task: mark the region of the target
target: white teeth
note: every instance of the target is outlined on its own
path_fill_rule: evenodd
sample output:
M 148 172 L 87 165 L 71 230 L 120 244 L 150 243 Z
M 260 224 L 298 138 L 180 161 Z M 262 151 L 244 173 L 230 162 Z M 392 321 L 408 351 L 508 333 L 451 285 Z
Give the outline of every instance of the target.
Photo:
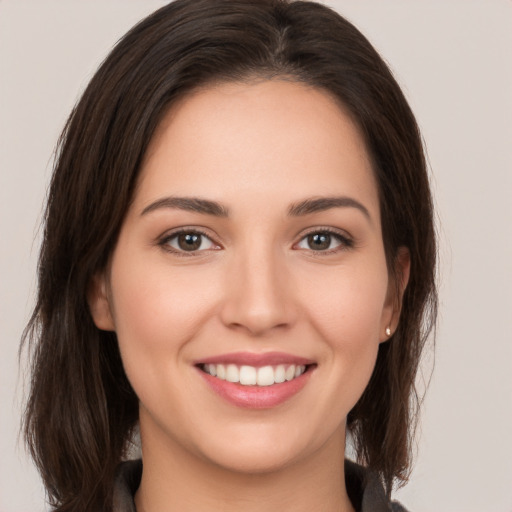
M 280 365 L 276 367 L 274 374 L 274 382 L 277 383 L 281 383 L 285 381 L 286 380 L 285 375 L 285 367 L 284 365 Z
M 216 375 L 219 379 L 224 380 L 226 379 L 226 370 L 224 365 L 220 364 L 218 365 L 210 365 L 216 367 L 216 372 L 215 370 Z M 209 373 L 212 375 L 213 375 L 213 373 Z
M 226 381 L 233 382 L 239 382 L 239 370 L 237 366 L 233 364 L 229 364 L 226 369 Z
M 292 380 L 302 375 L 306 369 L 306 365 L 288 365 L 266 366 L 257 368 L 252 366 L 244 365 L 239 367 L 234 364 L 222 365 L 224 364 L 205 364 L 203 368 L 205 372 L 222 380 L 249 386 L 268 386 Z
M 249 366 L 242 366 L 240 369 L 240 375 L 239 382 L 244 385 L 255 385 L 257 382 L 257 372 L 256 368 Z
M 257 372 L 257 384 L 260 386 L 268 386 L 274 384 L 275 380 L 274 379 L 274 369 L 270 366 L 266 366 L 264 367 L 260 367 Z
M 299 377 L 305 370 L 305 366 L 297 366 L 295 370 L 295 377 Z

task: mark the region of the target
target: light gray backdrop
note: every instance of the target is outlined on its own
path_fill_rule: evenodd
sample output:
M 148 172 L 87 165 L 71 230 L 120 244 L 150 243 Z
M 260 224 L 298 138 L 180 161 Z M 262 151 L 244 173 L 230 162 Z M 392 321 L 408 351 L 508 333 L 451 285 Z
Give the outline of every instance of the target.
M 435 370 L 427 397 L 416 467 L 409 485 L 396 495 L 414 512 L 512 512 L 512 67 L 512 1 L 504 0 L 332 0 L 328 2 L 355 23 L 378 48 L 394 70 L 415 111 L 425 137 L 433 173 L 441 239 L 441 313 L 437 343 Z M 17 437 L 21 403 L 24 390 L 17 368 L 17 343 L 33 302 L 38 241 L 37 226 L 50 173 L 52 149 L 70 109 L 100 61 L 117 39 L 135 22 L 165 2 L 156 0 L 0 0 L 0 343 L 0 512 L 44 511 L 42 486 Z

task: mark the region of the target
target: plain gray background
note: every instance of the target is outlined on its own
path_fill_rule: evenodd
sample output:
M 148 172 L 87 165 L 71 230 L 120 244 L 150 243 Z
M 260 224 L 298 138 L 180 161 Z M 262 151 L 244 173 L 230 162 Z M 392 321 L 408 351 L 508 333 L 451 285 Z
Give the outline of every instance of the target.
M 424 134 L 433 173 L 433 183 L 438 211 L 441 248 L 440 289 L 441 303 L 434 375 L 426 398 L 416 466 L 409 484 L 395 495 L 414 512 L 512 512 L 512 84 L 512 1 L 506 0 L 333 0 L 327 2 L 356 24 L 389 62 L 411 103 Z M 17 435 L 25 382 L 17 367 L 18 341 L 33 304 L 38 243 L 38 224 L 51 168 L 52 151 L 66 117 L 91 75 L 114 43 L 134 22 L 166 2 L 154 0 L 0 0 L 0 336 L 2 350 L 0 360 L 0 512 L 42 511 L 45 507 L 42 487 Z M 430 373 L 432 354 L 425 361 L 425 376 Z

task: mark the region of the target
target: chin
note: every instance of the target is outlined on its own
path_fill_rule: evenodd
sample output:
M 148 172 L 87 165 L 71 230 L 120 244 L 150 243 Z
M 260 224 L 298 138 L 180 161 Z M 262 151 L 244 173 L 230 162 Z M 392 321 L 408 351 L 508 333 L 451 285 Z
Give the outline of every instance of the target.
M 320 440 L 326 436 L 313 437 L 296 435 L 302 433 L 297 430 L 293 432 L 288 428 L 267 425 L 258 428 L 248 429 L 241 429 L 237 432 L 232 432 L 216 442 L 211 437 L 206 445 L 199 448 L 206 458 L 217 466 L 234 473 L 253 474 L 265 474 L 274 473 L 294 465 L 302 460 L 310 459 L 314 453 L 320 451 L 322 444 Z M 344 451 L 344 443 L 340 443 L 339 449 Z
M 292 465 L 297 460 L 297 454 L 293 455 L 283 450 L 270 447 L 265 450 L 256 450 L 252 447 L 245 449 L 242 447 L 232 446 L 231 450 L 220 453 L 216 453 L 206 454 L 211 462 L 224 470 L 232 473 L 261 475 L 275 473 Z

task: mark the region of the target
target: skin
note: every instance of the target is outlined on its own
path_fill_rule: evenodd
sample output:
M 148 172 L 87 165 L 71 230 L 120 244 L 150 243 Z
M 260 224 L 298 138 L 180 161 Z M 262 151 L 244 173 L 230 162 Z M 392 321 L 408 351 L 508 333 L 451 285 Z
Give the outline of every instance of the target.
M 134 200 L 126 217 L 107 273 L 95 276 L 89 300 L 93 317 L 98 328 L 116 331 L 126 373 L 140 400 L 140 424 L 144 469 L 136 500 L 138 512 L 163 510 L 242 511 L 270 510 L 291 511 L 353 511 L 345 490 L 343 466 L 346 416 L 362 394 L 374 369 L 379 343 L 387 341 L 386 326 L 394 330 L 398 319 L 396 290 L 388 275 L 382 239 L 377 187 L 362 136 L 342 107 L 325 92 L 288 81 L 273 81 L 221 84 L 196 91 L 175 105 L 161 123 L 146 155 Z M 278 351 L 314 360 L 316 364 L 304 389 L 278 407 L 260 410 L 238 408 L 211 391 L 193 363 L 203 358 L 239 351 L 258 353 Z M 202 198 L 220 203 L 228 215 L 218 216 L 154 203 L 166 197 Z M 337 206 L 301 215 L 289 215 L 290 207 L 310 198 L 347 197 L 363 206 Z M 200 250 L 181 253 L 174 230 L 181 228 L 205 233 Z M 307 234 L 324 232 L 334 231 L 328 250 L 318 250 L 309 244 Z M 408 256 L 399 257 L 404 289 L 408 273 Z

